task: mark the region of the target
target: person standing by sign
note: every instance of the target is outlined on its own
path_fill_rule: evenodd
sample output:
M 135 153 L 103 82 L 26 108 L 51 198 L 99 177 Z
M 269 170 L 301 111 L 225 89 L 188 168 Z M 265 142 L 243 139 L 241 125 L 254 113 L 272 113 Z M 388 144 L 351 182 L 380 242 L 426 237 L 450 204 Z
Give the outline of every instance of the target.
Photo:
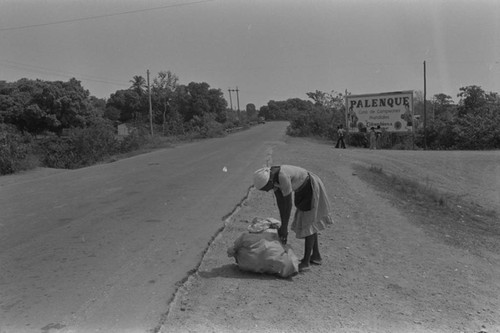
M 343 126 L 342 124 L 338 126 L 337 127 L 337 132 L 338 138 L 337 143 L 335 148 L 339 148 L 339 146 L 344 149 L 346 148 L 344 140 L 345 130 L 344 131 Z
M 319 251 L 318 232 L 324 229 L 328 225 L 333 223 L 331 212 L 330 203 L 323 183 L 319 177 L 303 168 L 290 165 L 282 165 L 280 166 L 266 167 L 255 171 L 253 179 L 255 188 L 262 191 L 268 191 L 273 189 L 276 199 L 282 224 L 278 231 L 278 234 L 283 244 L 287 243 L 288 225 L 292 207 L 292 191 L 294 194 L 294 204 L 296 209 L 291 228 L 299 239 L 305 239 L 304 256 L 299 265 L 299 271 L 310 270 L 310 264 L 322 265 L 322 258 Z
M 349 108 L 348 115 L 348 127 L 349 125 L 352 130 L 358 126 L 357 124 L 358 122 L 358 118 L 355 111 L 354 110 L 352 104 Z
M 380 125 L 379 124 L 375 130 L 376 138 L 375 149 L 380 149 L 380 144 L 382 132 Z
M 413 123 L 412 118 L 412 116 L 408 102 L 404 104 L 405 110 L 405 111 L 401 116 L 402 119 L 406 121 L 406 126 L 405 128 L 410 131 L 412 130 Z
M 376 128 L 372 127 L 370 129 L 369 135 L 370 149 L 376 149 L 376 136 L 375 129 Z

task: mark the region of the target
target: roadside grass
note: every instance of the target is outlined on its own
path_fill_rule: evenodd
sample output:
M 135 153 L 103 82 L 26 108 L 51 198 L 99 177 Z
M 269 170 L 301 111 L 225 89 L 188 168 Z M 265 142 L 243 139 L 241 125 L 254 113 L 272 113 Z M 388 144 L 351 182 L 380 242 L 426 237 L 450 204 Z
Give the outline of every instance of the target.
M 388 174 L 380 167 L 376 166 L 364 167 L 356 164 L 355 170 L 358 177 L 373 187 L 398 207 L 411 222 L 417 224 L 430 236 L 453 246 L 465 249 L 477 255 L 481 255 L 486 250 L 500 254 L 500 225 L 498 213 L 493 210 L 485 208 L 474 202 L 468 202 L 458 195 L 453 193 L 443 193 L 432 186 L 432 180 L 427 178 L 421 182 L 409 179 L 399 175 Z
M 417 181 L 395 175 L 386 175 L 381 167 L 371 165 L 368 170 L 382 178 L 390 184 L 396 191 L 413 200 L 417 200 L 419 202 L 431 202 L 440 206 L 446 206 L 451 204 L 451 195 L 446 196 L 446 195 L 433 188 L 429 178 L 425 178 L 425 184 L 422 184 Z

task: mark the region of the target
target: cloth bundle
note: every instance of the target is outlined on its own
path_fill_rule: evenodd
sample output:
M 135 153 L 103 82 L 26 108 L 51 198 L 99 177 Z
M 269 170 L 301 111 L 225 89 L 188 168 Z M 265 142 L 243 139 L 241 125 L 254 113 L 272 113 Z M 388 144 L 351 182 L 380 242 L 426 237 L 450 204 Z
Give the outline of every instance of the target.
M 274 218 L 265 218 L 255 217 L 252 221 L 252 222 L 247 228 L 247 230 L 251 233 L 260 233 L 267 230 L 268 229 L 279 229 L 281 226 L 281 221 L 278 220 Z
M 248 228 L 254 230 L 251 232 L 244 232 L 235 240 L 234 245 L 227 250 L 228 256 L 235 258 L 236 262 L 241 270 L 259 273 L 275 274 L 285 278 L 297 273 L 298 269 L 299 260 L 289 245 L 284 246 L 281 242 L 275 229 L 266 228 L 259 232 L 254 231 L 268 224 L 264 221 L 270 222 L 269 219 L 254 219 L 258 228 L 253 224 Z

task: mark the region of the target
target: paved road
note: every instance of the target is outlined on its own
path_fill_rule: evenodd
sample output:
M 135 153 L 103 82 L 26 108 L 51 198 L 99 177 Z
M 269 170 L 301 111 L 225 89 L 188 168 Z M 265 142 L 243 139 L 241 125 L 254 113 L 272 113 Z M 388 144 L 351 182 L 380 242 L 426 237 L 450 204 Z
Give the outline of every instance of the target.
M 248 192 L 252 171 L 266 163 L 274 145 L 282 144 L 286 123 L 269 123 L 219 139 L 212 139 L 183 145 L 115 162 L 77 170 L 45 174 L 26 174 L 0 180 L 0 332 L 80 332 L 97 331 L 106 332 L 147 331 L 159 326 L 175 287 L 198 264 L 207 245 L 223 224 L 223 218 L 233 211 Z

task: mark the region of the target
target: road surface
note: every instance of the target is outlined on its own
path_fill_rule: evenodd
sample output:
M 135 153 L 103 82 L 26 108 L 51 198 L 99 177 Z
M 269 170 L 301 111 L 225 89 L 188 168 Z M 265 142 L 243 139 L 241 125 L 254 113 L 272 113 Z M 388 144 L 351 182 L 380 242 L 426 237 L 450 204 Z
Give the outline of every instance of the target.
M 160 325 L 176 287 L 198 265 L 209 242 L 224 225 L 224 220 L 247 195 L 252 179 L 252 172 L 266 163 L 274 146 L 282 143 L 287 123 L 268 123 L 223 138 L 211 139 L 182 145 L 114 162 L 76 170 L 55 172 L 37 172 L 0 177 L 0 332 L 106 332 L 149 331 Z

